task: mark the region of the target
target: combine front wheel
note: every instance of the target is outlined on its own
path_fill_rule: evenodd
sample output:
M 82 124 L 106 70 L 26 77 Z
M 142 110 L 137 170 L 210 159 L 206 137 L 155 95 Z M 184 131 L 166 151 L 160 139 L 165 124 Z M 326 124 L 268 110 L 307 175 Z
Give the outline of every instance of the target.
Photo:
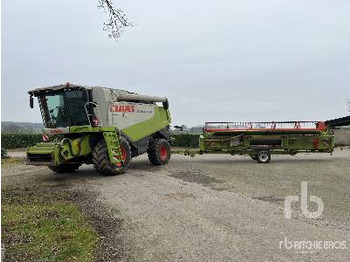
M 120 169 L 110 162 L 110 160 L 106 143 L 104 140 L 100 140 L 96 145 L 93 152 L 93 158 L 92 158 L 94 165 L 95 169 L 100 173 L 104 175 L 115 175 L 123 173 L 120 170 Z
M 127 168 L 129 166 L 131 159 L 131 148 L 129 143 L 124 137 L 120 137 L 120 146 L 124 168 Z

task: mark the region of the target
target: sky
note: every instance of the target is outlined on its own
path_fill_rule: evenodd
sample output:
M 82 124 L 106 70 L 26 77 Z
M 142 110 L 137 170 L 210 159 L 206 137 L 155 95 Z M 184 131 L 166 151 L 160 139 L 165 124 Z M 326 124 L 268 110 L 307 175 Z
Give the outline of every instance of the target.
M 119 88 L 144 94 L 169 97 L 173 125 L 184 124 L 190 126 L 200 125 L 206 121 L 260 121 L 305 120 L 325 120 L 347 115 L 349 108 L 345 102 L 350 96 L 350 0 L 247 0 L 243 1 L 221 0 L 179 0 L 175 1 L 153 0 L 120 0 L 116 2 L 136 25 L 126 30 L 119 42 L 109 39 L 102 29 L 106 16 L 97 6 L 98 0 L 16 0 L 2 0 L 2 23 L 1 100 L 2 121 L 42 122 L 37 103 L 34 110 L 29 108 L 27 91 L 34 88 L 70 82 L 76 84 L 95 85 Z

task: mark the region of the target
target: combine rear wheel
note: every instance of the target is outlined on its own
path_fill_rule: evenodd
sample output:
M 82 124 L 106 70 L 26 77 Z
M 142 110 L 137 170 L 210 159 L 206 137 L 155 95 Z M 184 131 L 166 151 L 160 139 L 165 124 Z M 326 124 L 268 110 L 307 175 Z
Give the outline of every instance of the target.
M 61 164 L 57 166 L 49 166 L 49 169 L 56 173 L 68 173 L 73 172 L 79 168 L 80 166 L 80 164 Z
M 104 140 L 100 140 L 96 145 L 93 152 L 93 158 L 92 158 L 94 165 L 95 169 L 101 174 L 106 175 L 116 175 L 124 173 L 116 166 L 110 162 L 107 146 L 105 141 Z
M 256 157 L 257 158 L 256 160 L 260 163 L 269 163 L 271 159 L 271 155 L 269 151 L 259 151 Z
M 164 139 L 156 139 L 151 142 L 150 143 L 147 151 L 150 162 L 154 165 L 158 165 L 158 166 L 167 164 L 170 158 L 171 153 L 170 149 L 170 145 L 168 141 Z

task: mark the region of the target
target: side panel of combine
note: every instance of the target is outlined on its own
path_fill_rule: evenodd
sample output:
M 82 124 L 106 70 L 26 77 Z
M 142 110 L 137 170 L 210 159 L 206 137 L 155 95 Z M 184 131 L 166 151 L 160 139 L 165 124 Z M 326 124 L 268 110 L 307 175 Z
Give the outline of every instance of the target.
M 123 130 L 134 125 L 136 123 L 144 122 L 153 118 L 155 114 L 155 109 L 153 104 L 143 104 L 128 102 L 117 102 L 119 103 L 114 103 L 110 106 L 109 111 L 111 123 L 110 124 L 119 128 Z
M 108 127 L 117 127 L 127 137 L 130 142 L 137 142 L 165 128 L 170 125 L 170 114 L 168 110 L 164 108 L 164 104 L 157 104 L 152 102 L 153 97 L 158 102 L 160 97 L 144 96 L 122 90 L 94 87 L 92 91 L 93 100 L 98 104 L 98 112 L 95 113 L 101 117 L 100 125 Z M 160 101 L 162 99 L 166 100 L 166 98 L 160 98 Z
M 110 105 L 109 110 L 110 120 L 112 126 L 117 126 L 130 140 L 134 141 L 138 141 L 157 132 L 162 129 L 166 127 L 170 124 L 170 116 L 168 112 L 162 107 L 155 104 L 144 104 L 128 102 L 118 102 Z

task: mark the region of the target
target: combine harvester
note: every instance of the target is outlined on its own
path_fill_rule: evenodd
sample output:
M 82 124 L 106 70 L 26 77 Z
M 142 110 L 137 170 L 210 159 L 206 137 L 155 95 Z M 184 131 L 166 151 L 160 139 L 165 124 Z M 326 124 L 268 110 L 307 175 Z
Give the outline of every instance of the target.
M 239 155 L 247 154 L 260 163 L 269 163 L 271 159 L 271 154 L 286 154 L 293 155 L 302 152 L 332 153 L 335 145 L 333 129 L 341 126 L 350 125 L 350 116 L 327 121 L 296 121 L 274 122 L 206 122 L 204 128 L 203 134 L 199 137 L 199 151 L 185 150 L 183 154 L 193 156 L 197 153 L 202 154 L 212 153 L 215 154 L 220 153 L 224 154 Z
M 168 100 L 164 97 L 142 95 L 124 90 L 95 86 L 87 86 L 68 84 L 34 89 L 29 92 L 31 109 L 34 104 L 33 97 L 37 97 L 44 125 L 43 134 L 44 142 L 39 143 L 27 149 L 27 165 L 47 166 L 56 173 L 64 173 L 76 171 L 82 164 L 92 164 L 99 173 L 107 175 L 122 174 L 132 158 L 147 152 L 150 162 L 155 165 L 164 165 L 168 163 L 170 156 L 170 139 L 169 126 L 171 121 Z

